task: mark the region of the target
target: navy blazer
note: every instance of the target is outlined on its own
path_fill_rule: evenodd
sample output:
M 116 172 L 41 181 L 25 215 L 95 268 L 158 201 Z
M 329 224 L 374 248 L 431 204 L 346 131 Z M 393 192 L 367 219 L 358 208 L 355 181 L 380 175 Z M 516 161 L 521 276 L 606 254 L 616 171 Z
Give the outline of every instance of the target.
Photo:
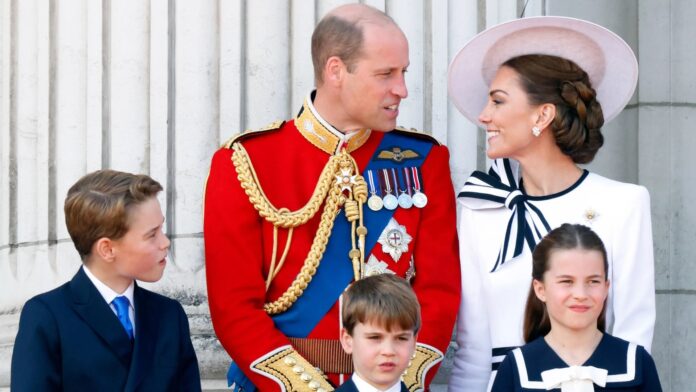
M 349 378 L 349 379 L 336 389 L 335 392 L 359 392 L 355 384 L 352 380 L 352 378 Z M 409 392 L 408 388 L 406 386 L 402 381 L 401 383 L 401 392 Z
M 201 391 L 201 386 L 197 360 L 190 338 L 188 320 L 182 307 L 178 302 L 134 285 L 134 297 L 136 337 L 133 344 L 112 310 L 81 268 L 71 281 L 53 290 L 30 299 L 23 307 L 13 351 L 11 369 L 11 390 L 15 392 L 30 391 L 88 390 L 95 391 Z

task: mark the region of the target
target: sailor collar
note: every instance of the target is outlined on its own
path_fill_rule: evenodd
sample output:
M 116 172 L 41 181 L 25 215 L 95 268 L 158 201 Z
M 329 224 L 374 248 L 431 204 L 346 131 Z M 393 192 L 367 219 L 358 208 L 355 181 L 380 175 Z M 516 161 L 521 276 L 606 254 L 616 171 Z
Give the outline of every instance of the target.
M 312 100 L 314 93 L 312 92 L 307 97 L 300 112 L 295 119 L 294 123 L 299 132 L 311 143 L 325 152 L 332 155 L 339 154 L 341 150 L 344 146 L 347 152 L 351 152 L 362 146 L 368 139 L 371 133 L 371 129 L 362 129 L 343 134 L 322 118 L 313 105 Z
M 600 369 L 606 369 L 605 377 L 606 387 L 630 386 L 639 384 L 642 380 L 642 374 L 637 370 L 642 370 L 642 364 L 637 359 L 637 350 L 638 346 L 634 343 L 623 341 L 605 333 L 595 351 L 584 365 L 579 367 L 596 367 Z M 554 368 L 570 369 L 541 337 L 523 348 L 515 348 L 512 352 L 521 388 L 530 389 L 548 390 L 542 378 L 542 372 L 549 369 L 549 364 Z M 526 358 L 534 358 L 533 362 L 527 362 Z M 553 366 L 563 364 L 565 366 Z

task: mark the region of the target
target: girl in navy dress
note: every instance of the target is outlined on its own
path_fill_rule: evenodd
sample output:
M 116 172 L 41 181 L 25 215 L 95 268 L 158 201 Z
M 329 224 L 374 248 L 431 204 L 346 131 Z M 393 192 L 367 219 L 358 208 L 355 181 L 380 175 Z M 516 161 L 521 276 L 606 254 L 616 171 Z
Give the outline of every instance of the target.
M 550 390 L 568 392 L 615 391 L 662 391 L 654 362 L 650 355 L 643 347 L 612 336 L 604 332 L 605 328 L 605 304 L 610 284 L 607 278 L 608 266 L 605 248 L 599 236 L 586 226 L 575 224 L 564 224 L 543 238 L 533 252 L 532 283 L 527 300 L 524 323 L 524 337 L 527 344 L 508 353 L 499 368 L 492 388 L 493 392 Z

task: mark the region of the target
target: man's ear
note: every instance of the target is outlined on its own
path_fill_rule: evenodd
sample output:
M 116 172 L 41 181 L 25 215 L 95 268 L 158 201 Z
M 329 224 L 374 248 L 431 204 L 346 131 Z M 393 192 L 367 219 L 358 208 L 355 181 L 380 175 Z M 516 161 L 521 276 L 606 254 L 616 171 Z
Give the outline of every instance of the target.
M 324 69 L 324 83 L 329 83 L 333 85 L 340 85 L 344 77 L 345 72 L 348 72 L 344 62 L 337 56 L 332 56 L 327 59 Z
M 545 303 L 546 301 L 544 283 L 536 279 L 533 279 L 532 284 L 535 294 L 540 301 Z
M 106 237 L 102 237 L 96 241 L 92 248 L 92 252 L 96 254 L 99 258 L 108 262 L 113 262 L 116 255 L 116 251 L 114 246 L 114 242 L 110 239 Z
M 340 341 L 343 348 L 346 353 L 350 355 L 352 352 L 353 339 L 352 337 L 345 328 L 341 328 L 340 335 Z

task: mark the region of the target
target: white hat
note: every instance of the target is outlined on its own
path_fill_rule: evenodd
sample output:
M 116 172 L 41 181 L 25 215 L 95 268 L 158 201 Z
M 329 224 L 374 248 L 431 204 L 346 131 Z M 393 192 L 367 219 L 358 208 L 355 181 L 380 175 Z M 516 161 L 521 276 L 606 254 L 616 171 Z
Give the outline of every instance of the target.
M 478 116 L 487 103 L 489 85 L 501 64 L 514 57 L 530 54 L 541 54 L 557 56 L 573 61 L 588 74 L 592 87 L 597 91 L 597 99 L 602 107 L 605 123 L 617 116 L 631 98 L 636 86 L 638 75 L 638 65 L 635 55 L 627 43 L 620 37 L 608 29 L 593 23 L 575 18 L 554 16 L 543 16 L 518 19 L 491 27 L 480 33 L 464 45 L 451 62 L 448 73 L 448 85 L 449 95 L 460 112 L 474 123 L 478 123 Z

